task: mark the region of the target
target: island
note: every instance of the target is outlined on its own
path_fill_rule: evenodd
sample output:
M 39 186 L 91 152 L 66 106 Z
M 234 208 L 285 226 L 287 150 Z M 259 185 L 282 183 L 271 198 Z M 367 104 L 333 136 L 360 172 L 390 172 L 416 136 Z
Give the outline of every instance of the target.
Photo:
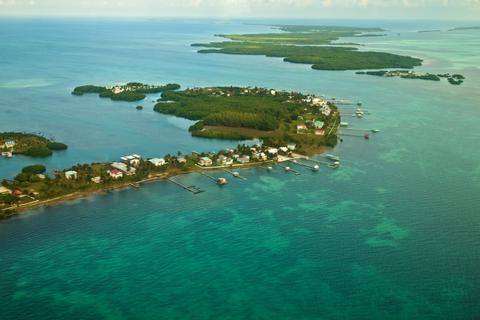
M 41 164 L 27 166 L 11 180 L 3 180 L 0 189 L 0 218 L 4 218 L 30 208 L 61 202 L 115 189 L 129 187 L 138 187 L 140 184 L 161 179 L 167 179 L 193 193 L 200 193 L 200 189 L 190 186 L 184 186 L 170 178 L 174 176 L 187 173 L 198 172 L 213 180 L 219 185 L 226 185 L 227 178 L 215 178 L 204 172 L 208 170 L 222 170 L 237 178 L 242 178 L 235 169 L 251 166 L 260 166 L 267 170 L 272 170 L 268 163 L 289 161 L 317 172 L 321 163 L 331 168 L 338 168 L 339 158 L 329 154 L 324 162 L 309 159 L 308 155 L 318 153 L 329 147 L 335 146 L 337 142 L 337 130 L 340 125 L 340 114 L 332 101 L 313 95 L 262 88 L 240 87 L 208 87 L 187 89 L 182 91 L 164 91 L 155 107 L 155 111 L 197 121 L 190 129 L 192 135 L 207 138 L 234 139 L 249 139 L 256 138 L 261 141 L 256 144 L 240 144 L 235 148 L 216 152 L 167 155 L 151 158 L 145 158 L 137 154 L 126 155 L 116 161 L 105 163 L 79 164 L 67 169 L 47 174 L 47 168 Z M 282 165 L 285 171 L 296 172 L 288 166 Z
M 74 88 L 71 94 L 80 96 L 84 94 L 93 93 L 97 94 L 103 98 L 109 98 L 115 101 L 125 101 L 130 102 L 142 100 L 146 97 L 146 94 L 159 93 L 179 89 L 180 85 L 176 84 L 156 85 L 150 85 L 137 82 L 131 82 L 124 85 L 106 86 L 84 85 Z
M 458 74 L 443 74 L 421 73 L 417 73 L 413 71 L 409 70 L 390 70 L 392 71 L 384 70 L 377 71 L 359 71 L 355 74 L 365 75 L 369 75 L 383 77 L 398 77 L 406 79 L 414 79 L 434 81 L 439 81 L 443 78 L 446 78 L 449 83 L 453 85 L 459 85 L 463 83 L 465 79 L 464 75 Z
M 273 27 L 281 31 L 275 33 L 253 34 L 237 34 L 215 35 L 231 41 L 191 44 L 195 47 L 204 47 L 197 52 L 202 53 L 236 54 L 251 55 L 263 55 L 269 57 L 281 57 L 287 62 L 309 64 L 315 69 L 322 70 L 351 70 L 397 68 L 411 69 L 422 64 L 422 60 L 417 58 L 382 52 L 366 51 L 359 51 L 357 47 L 347 47 L 339 46 L 333 42 L 343 37 L 383 36 L 375 32 L 384 30 L 376 28 L 333 27 L 327 26 L 291 26 L 281 25 Z
M 68 147 L 65 143 L 57 142 L 37 134 L 17 132 L 0 132 L 0 150 L 3 157 L 11 158 L 15 155 L 22 155 L 32 157 L 47 157 L 52 155 L 53 151 L 57 151 L 66 150 Z

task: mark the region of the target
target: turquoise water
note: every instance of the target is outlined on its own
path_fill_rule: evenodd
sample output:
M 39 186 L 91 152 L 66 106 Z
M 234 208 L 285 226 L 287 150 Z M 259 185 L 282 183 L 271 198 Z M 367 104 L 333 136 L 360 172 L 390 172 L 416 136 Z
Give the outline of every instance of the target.
M 458 72 L 468 76 L 463 86 L 422 81 L 355 76 L 352 72 L 324 72 L 270 58 L 196 54 L 188 44 L 211 40 L 215 33 L 265 31 L 264 27 L 224 21 L 94 20 L 0 20 L 0 131 L 14 130 L 43 132 L 69 144 L 71 148 L 44 161 L 51 167 L 64 167 L 78 162 L 109 161 L 131 151 L 151 156 L 177 151 L 212 150 L 236 144 L 191 138 L 185 130 L 189 122 L 153 113 L 150 98 L 141 113 L 133 108 L 138 104 L 116 103 L 94 97 L 71 97 L 70 90 L 78 84 L 134 81 L 177 82 L 187 86 L 222 85 L 255 85 L 316 93 L 362 101 L 372 114 L 364 120 L 346 119 L 353 126 L 383 130 L 369 141 L 348 137 L 333 151 L 342 157 L 342 167 L 335 171 L 324 168 L 315 174 L 300 168 L 301 176 L 288 175 L 276 167 L 272 173 L 259 169 L 241 171 L 248 181 L 232 180 L 226 188 L 218 188 L 200 175 L 177 176 L 178 181 L 201 186 L 208 192 L 194 196 L 165 181 L 147 185 L 138 190 L 123 190 L 42 209 L 0 223 L 0 319 L 442 319 L 480 319 L 480 216 L 479 203 L 480 181 L 479 116 L 480 38 L 474 30 L 451 33 L 414 33 L 415 23 L 383 25 L 398 30 L 383 38 L 361 38 L 366 48 L 414 54 L 427 60 L 423 71 Z M 10 177 L 32 159 L 0 159 L 0 177 Z

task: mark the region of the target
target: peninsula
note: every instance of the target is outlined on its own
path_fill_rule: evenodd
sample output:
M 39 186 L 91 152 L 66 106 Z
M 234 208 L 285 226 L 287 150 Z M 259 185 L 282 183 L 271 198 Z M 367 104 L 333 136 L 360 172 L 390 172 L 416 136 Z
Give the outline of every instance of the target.
M 264 55 L 268 57 L 281 57 L 287 62 L 309 64 L 315 69 L 322 70 L 351 70 L 370 69 L 403 68 L 409 69 L 421 65 L 422 60 L 417 58 L 382 52 L 366 51 L 360 51 L 355 47 L 345 47 L 333 42 L 342 37 L 384 36 L 375 32 L 383 31 L 383 29 L 373 28 L 338 27 L 320 26 L 295 26 L 281 25 L 273 27 L 281 32 L 258 34 L 238 34 L 216 35 L 232 41 L 191 44 L 195 47 L 204 47 L 197 52 L 204 53 L 239 54 L 250 55 Z
M 173 90 L 178 90 L 181 86 L 177 84 L 155 85 L 151 85 L 135 82 L 130 82 L 125 85 L 105 86 L 85 85 L 74 88 L 71 94 L 80 96 L 84 94 L 95 93 L 104 98 L 109 98 L 115 101 L 125 101 L 129 102 L 143 100 L 146 96 L 146 94 L 158 93 Z
M 3 157 L 11 158 L 14 155 L 23 155 L 33 157 L 46 157 L 51 156 L 54 151 L 66 150 L 69 147 L 65 144 L 60 142 L 56 142 L 39 135 L 30 133 L 12 132 L 0 132 L 0 152 Z
M 12 180 L 4 180 L 0 188 L 0 217 L 7 217 L 27 208 L 55 203 L 104 191 L 131 186 L 136 187 L 140 183 L 166 178 L 185 173 L 209 170 L 226 170 L 235 176 L 239 175 L 227 169 L 298 159 L 323 151 L 327 147 L 334 147 L 337 142 L 337 130 L 340 124 L 340 115 L 335 105 L 323 98 L 299 93 L 260 88 L 240 87 L 208 87 L 187 89 L 183 91 L 164 91 L 155 107 L 155 111 L 197 121 L 190 129 L 192 135 L 209 138 L 232 139 L 247 139 L 258 138 L 263 142 L 255 145 L 239 145 L 234 149 L 223 150 L 213 153 L 193 153 L 186 155 L 179 154 L 147 159 L 135 154 L 122 157 L 117 161 L 105 163 L 79 164 L 63 171 L 55 171 L 52 176 L 46 175 L 47 168 L 40 164 L 26 167 Z M 331 156 L 330 168 L 338 166 L 338 158 Z M 302 165 L 316 171 L 320 167 L 317 163 Z M 219 178 L 217 184 L 225 184 L 227 179 Z

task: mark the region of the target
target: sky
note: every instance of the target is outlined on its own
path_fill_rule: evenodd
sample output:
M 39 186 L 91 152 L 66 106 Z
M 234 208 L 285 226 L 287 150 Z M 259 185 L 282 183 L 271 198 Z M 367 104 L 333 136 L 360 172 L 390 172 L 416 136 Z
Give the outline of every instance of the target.
M 480 20 L 480 0 L 0 0 L 0 16 L 130 16 L 189 17 L 224 18 L 292 18 L 373 19 L 418 19 L 441 20 Z

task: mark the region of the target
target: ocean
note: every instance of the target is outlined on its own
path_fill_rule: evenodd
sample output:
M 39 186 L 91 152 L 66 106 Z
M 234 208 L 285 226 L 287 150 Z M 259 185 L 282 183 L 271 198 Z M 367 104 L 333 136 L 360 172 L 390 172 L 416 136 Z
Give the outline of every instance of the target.
M 106 84 L 136 81 L 155 84 L 175 82 L 185 87 L 219 85 L 256 86 L 299 91 L 362 102 L 370 114 L 363 119 L 345 118 L 351 127 L 382 130 L 367 140 L 348 136 L 331 152 L 342 157 L 342 166 L 335 171 L 325 167 L 315 174 L 299 166 L 299 177 L 275 167 L 271 173 L 259 168 L 240 171 L 247 181 L 230 179 L 229 185 L 221 188 L 199 174 L 175 177 L 179 181 L 200 186 L 207 191 L 195 196 L 166 181 L 148 184 L 139 189 L 117 191 L 39 209 L 0 222 L 0 319 L 480 319 L 480 130 L 477 122 L 480 117 L 480 39 L 478 30 L 420 33 L 416 30 L 456 27 L 460 24 L 449 22 L 327 21 L 331 24 L 381 26 L 390 30 L 385 37 L 342 39 L 363 44 L 360 50 L 375 50 L 412 55 L 425 60 L 419 72 L 460 73 L 468 78 L 461 87 L 439 82 L 354 75 L 354 71 L 315 71 L 307 65 L 283 63 L 282 59 L 253 56 L 198 54 L 189 44 L 215 40 L 214 34 L 261 32 L 270 30 L 257 21 L 174 19 L 36 19 L 4 18 L 0 20 L 0 131 L 38 132 L 68 144 L 70 149 L 41 160 L 22 157 L 0 158 L 0 178 L 11 179 L 24 165 L 41 162 L 52 169 L 67 168 L 77 163 L 114 160 L 131 152 L 153 157 L 175 152 L 212 151 L 233 146 L 240 142 L 192 138 L 187 131 L 190 121 L 154 113 L 155 94 L 142 101 L 144 111 L 134 109 L 139 103 L 114 102 L 91 95 L 77 97 L 70 94 L 73 87 L 84 84 Z

